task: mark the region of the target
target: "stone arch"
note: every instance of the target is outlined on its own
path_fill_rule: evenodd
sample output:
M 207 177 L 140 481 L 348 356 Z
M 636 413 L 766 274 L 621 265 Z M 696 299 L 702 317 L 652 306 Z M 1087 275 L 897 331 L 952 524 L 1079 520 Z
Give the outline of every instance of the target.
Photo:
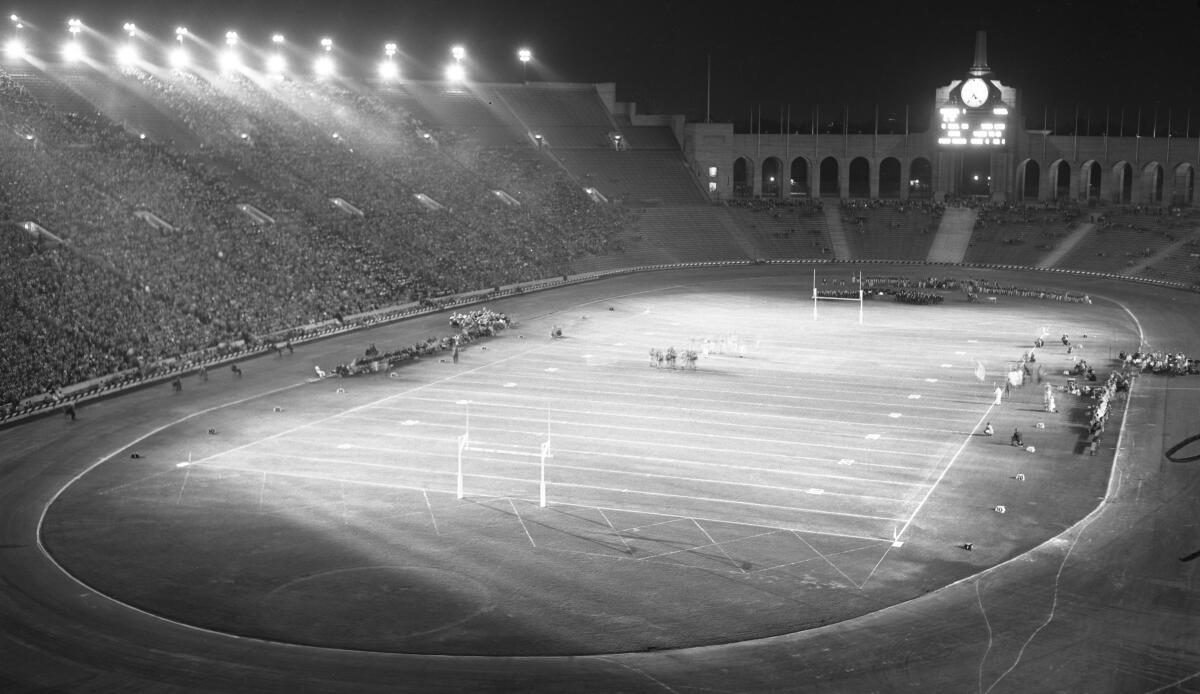
M 879 164 L 879 177 L 878 198 L 899 198 L 901 189 L 902 168 L 899 160 L 894 157 L 886 157 Z
M 809 185 L 809 162 L 803 157 L 797 157 L 790 163 L 789 190 L 790 195 L 797 196 L 809 196 L 811 193 Z
M 784 191 L 783 180 L 783 165 L 781 160 L 777 157 L 772 156 L 764 160 L 762 165 L 761 180 L 761 195 L 765 198 L 778 198 L 782 196 Z
M 870 171 L 870 164 L 865 157 L 856 157 L 849 163 L 848 180 L 848 196 L 854 198 L 871 198 Z
M 1071 167 L 1065 160 L 1059 159 L 1050 165 L 1049 170 L 1051 198 L 1054 200 L 1065 200 L 1070 198 L 1071 180 Z
M 1112 196 L 1112 202 L 1120 204 L 1132 202 L 1132 188 L 1133 170 L 1131 165 L 1125 161 L 1120 161 L 1113 165 L 1112 175 L 1114 188 Z
M 933 184 L 933 173 L 931 161 L 924 157 L 915 157 L 909 165 L 908 190 L 909 198 L 932 198 Z
M 1026 159 L 1017 168 L 1017 195 L 1019 200 L 1035 200 L 1039 199 L 1040 177 L 1040 166 L 1035 160 Z
M 819 177 L 820 192 L 823 197 L 840 197 L 841 192 L 840 185 L 840 166 L 838 161 L 835 157 L 829 156 L 822 160 L 820 164 Z
M 754 192 L 754 178 L 755 168 L 752 161 L 745 157 L 739 157 L 734 161 L 733 168 L 733 197 L 752 197 Z
M 1151 161 L 1143 168 L 1141 178 L 1140 201 L 1151 204 L 1161 204 L 1163 200 L 1164 179 L 1162 166 L 1157 162 Z
M 1101 196 L 1102 172 L 1102 168 L 1098 162 L 1094 160 L 1090 160 L 1083 163 L 1080 170 L 1079 179 L 1079 197 L 1083 200 L 1098 200 Z
M 1171 203 L 1176 206 L 1192 204 L 1194 199 L 1195 169 L 1191 164 L 1186 162 L 1178 165 L 1173 172 L 1173 179 Z

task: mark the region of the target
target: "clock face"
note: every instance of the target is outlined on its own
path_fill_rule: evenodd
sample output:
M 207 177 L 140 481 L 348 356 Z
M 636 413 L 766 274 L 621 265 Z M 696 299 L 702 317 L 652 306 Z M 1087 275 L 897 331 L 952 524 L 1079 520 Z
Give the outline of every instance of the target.
M 985 104 L 988 100 L 990 91 L 988 85 L 984 80 L 977 78 L 973 78 L 966 81 L 962 86 L 960 92 L 961 99 L 966 106 L 973 108 L 977 108 Z

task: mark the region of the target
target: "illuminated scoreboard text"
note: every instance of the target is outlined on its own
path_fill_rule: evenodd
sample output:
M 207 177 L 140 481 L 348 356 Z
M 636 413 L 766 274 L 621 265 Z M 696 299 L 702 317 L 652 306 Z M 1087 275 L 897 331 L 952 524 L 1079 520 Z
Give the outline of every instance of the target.
M 942 132 L 938 139 L 938 145 L 965 146 L 1001 146 L 1006 144 L 1006 121 L 1008 114 L 1008 109 L 1002 105 L 989 109 L 974 110 L 952 105 L 939 109 L 942 117 L 941 128 Z

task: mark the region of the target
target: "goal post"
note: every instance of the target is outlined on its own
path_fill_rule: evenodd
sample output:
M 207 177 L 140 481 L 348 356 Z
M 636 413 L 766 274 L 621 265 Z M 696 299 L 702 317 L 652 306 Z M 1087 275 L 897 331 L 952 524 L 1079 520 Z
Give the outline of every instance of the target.
M 857 298 L 851 297 L 841 297 L 821 296 L 817 285 L 816 276 L 816 268 L 813 269 L 812 292 L 812 307 L 813 321 L 818 320 L 819 315 L 818 304 L 821 301 L 846 302 L 856 302 L 858 305 L 858 323 L 861 325 L 864 321 L 864 303 L 865 305 L 862 274 L 860 270 L 857 283 L 858 287 Z

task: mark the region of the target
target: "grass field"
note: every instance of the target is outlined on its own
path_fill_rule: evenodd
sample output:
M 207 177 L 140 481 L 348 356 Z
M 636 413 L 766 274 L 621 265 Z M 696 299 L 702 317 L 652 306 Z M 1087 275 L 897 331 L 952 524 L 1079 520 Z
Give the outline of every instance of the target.
M 1014 556 L 1058 532 L 1088 511 L 1103 492 L 1110 460 L 1079 455 L 1085 403 L 1061 394 L 1059 415 L 1042 414 L 1039 387 L 1025 386 L 994 406 L 993 388 L 1040 334 L 1050 338 L 1039 359 L 1055 385 L 1080 355 L 1100 368 L 1119 350 L 1137 347 L 1137 334 L 1117 307 L 1011 299 L 988 305 L 967 304 L 954 295 L 937 308 L 868 300 L 860 326 L 857 304 L 823 304 L 815 321 L 802 277 L 767 276 L 692 282 L 611 296 L 525 321 L 499 338 L 469 346 L 458 365 L 435 359 L 372 376 L 299 383 L 312 369 L 297 351 L 294 379 L 263 396 L 194 414 L 120 452 L 70 486 L 44 519 L 43 538 L 57 560 L 82 581 L 133 606 L 185 623 L 267 639 L 368 650 L 464 654 L 555 654 L 609 652 L 727 642 L 809 628 L 900 602 Z M 647 351 L 652 347 L 703 350 L 696 371 L 651 367 Z M 1007 445 L 1015 426 L 1038 453 Z M 1072 355 L 1055 342 L 1065 332 L 1076 340 Z M 993 422 L 997 437 L 980 436 L 984 421 Z M 553 324 L 563 327 L 563 339 L 547 337 Z M 456 498 L 460 462 L 464 499 Z

